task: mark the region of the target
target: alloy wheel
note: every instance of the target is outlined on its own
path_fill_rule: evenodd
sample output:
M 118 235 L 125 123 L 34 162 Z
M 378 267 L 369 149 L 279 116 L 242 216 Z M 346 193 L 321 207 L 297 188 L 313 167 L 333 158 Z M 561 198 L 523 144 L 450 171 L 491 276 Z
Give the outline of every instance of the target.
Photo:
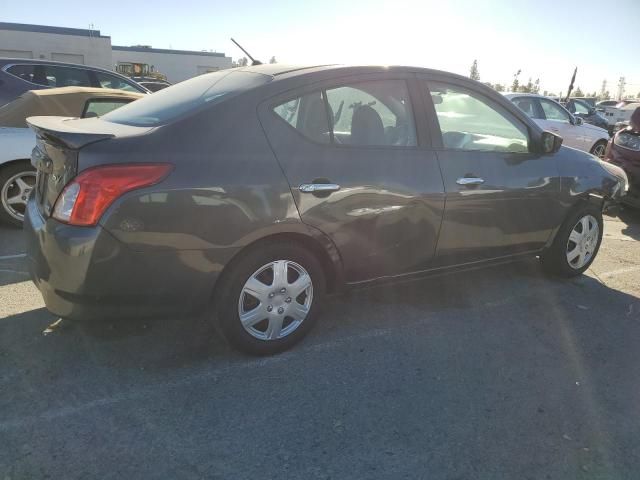
M 302 266 L 294 262 L 286 260 L 277 260 L 264 265 L 251 275 L 242 288 L 238 304 L 238 312 L 241 324 L 246 331 L 255 338 L 262 340 L 275 340 L 283 338 L 297 330 L 307 317 L 309 313 L 313 299 L 313 285 L 311 277 Z
M 23 221 L 29 196 L 35 185 L 36 179 L 36 173 L 32 171 L 24 171 L 16 174 L 9 178 L 2 187 L 0 194 L 0 201 L 4 210 L 13 218 L 19 221 Z
M 595 217 L 591 215 L 585 215 L 576 223 L 570 233 L 566 249 L 566 259 L 571 268 L 578 270 L 585 266 L 592 258 L 598 244 L 599 238 L 599 224 Z
M 605 154 L 606 146 L 605 144 L 599 143 L 593 150 L 593 155 L 594 155 L 601 159 L 604 158 Z

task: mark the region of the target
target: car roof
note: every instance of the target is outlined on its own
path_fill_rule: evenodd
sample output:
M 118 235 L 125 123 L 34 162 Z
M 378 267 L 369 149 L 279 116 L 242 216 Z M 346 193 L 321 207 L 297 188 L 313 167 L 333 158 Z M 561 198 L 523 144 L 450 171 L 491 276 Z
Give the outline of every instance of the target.
M 510 98 L 521 97 L 542 98 L 549 99 L 553 100 L 554 99 L 543 95 L 533 93 L 517 92 L 506 92 L 502 94 L 507 98 L 512 99 Z
M 115 75 L 121 77 L 128 78 L 116 72 L 104 68 L 80 64 L 68 63 L 49 60 L 29 59 L 5 57 L 0 57 L 0 67 L 3 67 L 9 64 L 38 65 L 47 65 L 64 66 L 83 69 L 103 72 Z
M 0 57 L 0 68 L 10 65 L 54 65 L 64 67 L 79 68 L 85 70 L 92 70 L 95 72 L 102 72 L 135 82 L 135 81 L 126 76 L 108 69 L 99 67 L 94 67 L 90 65 L 84 65 L 80 63 L 73 63 L 57 62 L 53 60 L 40 60 L 33 58 L 20 58 Z
M 274 80 L 296 77 L 318 72 L 327 71 L 348 74 L 390 72 L 427 73 L 462 79 L 470 81 L 468 77 L 449 72 L 421 67 L 397 65 L 343 64 L 307 65 L 277 64 L 263 64 L 236 68 L 239 71 L 243 71 L 257 73 L 272 76 Z

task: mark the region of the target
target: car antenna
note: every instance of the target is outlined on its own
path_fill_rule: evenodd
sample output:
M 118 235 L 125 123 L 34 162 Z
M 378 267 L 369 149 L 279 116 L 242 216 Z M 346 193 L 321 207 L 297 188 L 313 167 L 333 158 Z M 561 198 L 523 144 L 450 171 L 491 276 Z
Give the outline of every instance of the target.
M 262 65 L 262 62 L 253 58 L 239 43 L 232 38 L 231 39 L 231 40 L 237 47 L 241 49 L 244 53 L 252 62 L 252 66 L 258 65 Z

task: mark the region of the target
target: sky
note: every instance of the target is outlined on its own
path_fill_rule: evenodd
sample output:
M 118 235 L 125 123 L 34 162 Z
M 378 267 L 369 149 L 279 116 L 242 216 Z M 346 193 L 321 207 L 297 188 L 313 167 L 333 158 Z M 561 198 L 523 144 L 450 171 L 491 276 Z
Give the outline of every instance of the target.
M 110 36 L 114 45 L 150 45 L 157 48 L 219 51 L 236 59 L 244 55 L 228 39 L 233 36 L 255 57 L 265 62 L 275 55 L 279 63 L 308 64 L 343 63 L 354 64 L 409 65 L 439 69 L 467 75 L 473 61 L 477 60 L 481 81 L 511 85 L 514 73 L 521 69 L 520 84 L 540 78 L 541 90 L 557 93 L 566 92 L 574 67 L 578 67 L 576 85 L 586 92 L 600 91 L 604 79 L 608 90 L 615 96 L 619 77 L 626 77 L 628 96 L 640 94 L 640 66 L 637 50 L 640 0 L 621 0 L 610 2 L 599 0 L 438 0 L 308 0 L 293 2 L 284 1 L 160 0 L 117 3 L 80 0 L 42 1 L 0 0 L 0 21 L 80 28 L 93 27 Z

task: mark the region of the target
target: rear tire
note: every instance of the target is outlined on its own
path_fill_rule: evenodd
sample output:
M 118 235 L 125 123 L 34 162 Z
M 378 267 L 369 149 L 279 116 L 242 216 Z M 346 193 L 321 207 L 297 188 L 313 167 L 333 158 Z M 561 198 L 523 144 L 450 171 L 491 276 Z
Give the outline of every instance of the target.
M 591 154 L 596 156 L 601 159 L 605 158 L 604 157 L 607 145 L 607 141 L 603 140 L 599 140 L 601 141 L 596 142 L 592 148 L 590 152 Z
M 591 204 L 583 204 L 570 214 L 560 228 L 551 247 L 541 255 L 540 260 L 545 271 L 555 275 L 567 278 L 573 277 L 581 274 L 588 269 L 594 260 L 599 250 L 603 233 L 603 222 L 601 209 Z
M 31 166 L 29 161 L 24 160 L 11 163 L 0 167 L 0 220 L 11 225 L 18 227 L 22 227 L 24 214 L 26 207 L 26 201 L 31 191 L 35 185 L 35 171 Z M 21 203 L 13 203 L 17 200 Z
M 325 295 L 325 278 L 322 266 L 316 257 L 300 245 L 290 242 L 273 242 L 253 247 L 229 267 L 229 271 L 224 273 L 215 296 L 216 311 L 218 326 L 231 345 L 244 352 L 254 355 L 270 355 L 289 349 L 303 338 L 313 328 Z

